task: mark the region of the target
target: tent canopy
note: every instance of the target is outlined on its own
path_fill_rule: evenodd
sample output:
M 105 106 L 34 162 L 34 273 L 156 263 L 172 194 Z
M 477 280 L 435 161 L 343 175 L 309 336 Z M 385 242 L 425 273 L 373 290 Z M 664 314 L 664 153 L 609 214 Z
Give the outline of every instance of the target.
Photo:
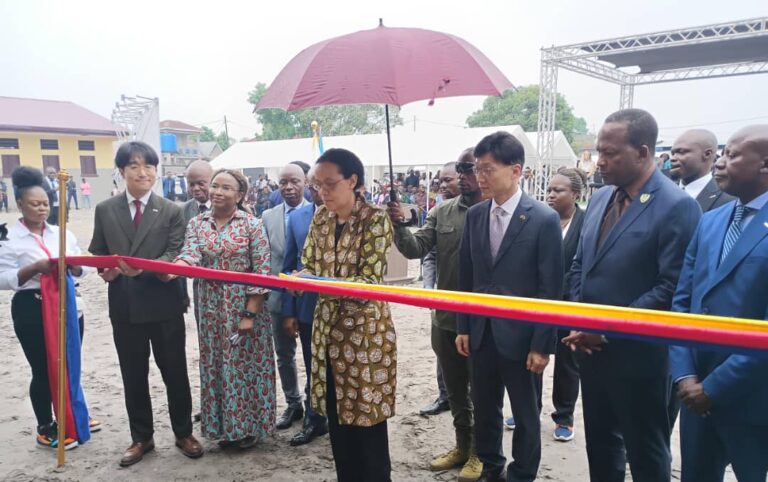
M 435 126 L 419 124 L 415 131 L 410 127 L 399 127 L 392 130 L 392 138 L 393 165 L 398 167 L 413 166 L 433 166 L 437 168 L 448 162 L 455 161 L 464 149 L 475 146 L 484 136 L 502 130 L 511 133 L 522 143 L 526 154 L 526 164 L 534 165 L 538 157 L 535 146 L 519 125 L 470 128 Z M 311 138 L 249 142 L 236 143 L 210 163 L 216 168 L 244 169 L 249 168 L 279 168 L 293 161 L 302 160 L 311 164 L 319 155 L 314 146 Z M 345 148 L 358 155 L 366 167 L 379 167 L 384 168 L 388 167 L 386 134 L 378 134 L 323 137 L 324 148 Z M 571 158 L 576 158 L 571 150 Z

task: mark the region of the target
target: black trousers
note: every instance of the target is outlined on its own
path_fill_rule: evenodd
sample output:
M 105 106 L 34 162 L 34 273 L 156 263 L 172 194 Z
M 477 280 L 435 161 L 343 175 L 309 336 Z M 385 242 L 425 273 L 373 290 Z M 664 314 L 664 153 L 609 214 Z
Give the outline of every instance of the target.
M 42 304 L 39 290 L 23 290 L 16 293 L 12 299 L 11 308 L 14 330 L 23 350 L 32 371 L 32 379 L 30 384 L 29 393 L 38 428 L 53 423 L 51 391 L 49 381 L 42 315 Z M 81 316 L 79 320 L 81 341 L 83 336 L 84 320 Z
M 144 442 L 153 437 L 153 416 L 148 377 L 150 348 L 165 384 L 172 429 L 177 438 L 183 438 L 192 434 L 191 404 L 191 395 L 186 362 L 184 317 L 181 315 L 173 320 L 159 322 L 141 323 L 113 322 L 113 336 L 118 356 L 124 388 L 126 405 L 129 421 L 132 440 L 136 442 Z
M 555 424 L 572 427 L 574 424 L 574 411 L 579 392 L 579 373 L 578 364 L 575 353 L 567 346 L 559 341 L 570 333 L 566 330 L 558 330 L 558 341 L 554 363 L 553 388 L 552 400 L 556 411 L 552 413 L 552 418 Z
M 597 370 L 594 362 L 585 355 L 579 359 L 587 452 L 591 481 L 596 482 L 624 482 L 626 463 L 629 462 L 633 482 L 669 482 L 671 477 L 670 433 L 668 417 L 669 377 L 664 374 L 654 377 L 635 378 L 607 377 Z
M 512 440 L 512 461 L 507 468 L 507 481 L 513 482 L 531 481 L 535 480 L 541 459 L 540 412 L 539 402 L 542 376 L 534 374 L 526 369 L 526 360 L 509 360 L 498 352 L 490 323 L 486 327 L 479 349 L 471 351 L 471 394 L 474 407 L 475 429 L 475 442 L 477 454 L 484 465 L 483 471 L 498 473 L 502 471 L 506 460 L 502 446 L 503 428 L 503 399 L 505 390 L 510 400 L 516 426 Z
M 331 444 L 338 482 L 387 482 L 391 480 L 391 465 L 389 453 L 387 422 L 382 422 L 371 427 L 361 427 L 339 424 L 336 406 L 336 396 L 334 378 L 328 362 L 326 373 L 326 407 Z M 330 356 L 325 358 L 330 361 Z

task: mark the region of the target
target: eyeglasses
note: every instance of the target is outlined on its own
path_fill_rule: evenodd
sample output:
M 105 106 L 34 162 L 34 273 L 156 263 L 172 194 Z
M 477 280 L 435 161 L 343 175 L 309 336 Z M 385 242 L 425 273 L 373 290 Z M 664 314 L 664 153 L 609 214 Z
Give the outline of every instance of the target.
M 471 174 L 475 172 L 475 164 L 470 162 L 463 162 L 461 163 L 457 163 L 455 167 L 457 173 L 460 174 Z
M 220 191 L 224 193 L 241 192 L 241 190 L 228 185 L 225 185 L 211 184 L 209 188 L 210 191 Z
M 329 182 L 328 181 L 321 183 L 314 183 L 310 186 L 317 192 L 321 192 L 319 191 L 323 190 L 326 192 L 330 192 L 334 190 L 339 183 L 345 179 L 343 178 L 338 180 Z

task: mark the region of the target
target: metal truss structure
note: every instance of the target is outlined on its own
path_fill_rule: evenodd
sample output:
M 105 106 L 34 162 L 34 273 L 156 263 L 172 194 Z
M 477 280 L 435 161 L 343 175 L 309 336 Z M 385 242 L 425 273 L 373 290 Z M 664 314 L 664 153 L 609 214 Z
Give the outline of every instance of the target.
M 130 96 L 122 95 L 120 101 L 116 102 L 111 117 L 112 122 L 115 126 L 118 138 L 121 143 L 134 140 L 142 141 L 150 145 L 160 156 L 161 150 L 159 124 L 159 99 L 140 96 Z M 118 187 L 122 187 L 122 179 L 117 171 L 113 175 L 113 180 Z
M 642 85 L 712 78 L 768 73 L 768 17 L 752 19 L 568 45 L 542 48 L 537 148 L 540 154 L 537 167 L 536 198 L 543 199 L 552 165 L 553 155 L 558 72 L 560 68 L 612 83 L 620 86 L 619 109 L 632 107 L 635 87 Z

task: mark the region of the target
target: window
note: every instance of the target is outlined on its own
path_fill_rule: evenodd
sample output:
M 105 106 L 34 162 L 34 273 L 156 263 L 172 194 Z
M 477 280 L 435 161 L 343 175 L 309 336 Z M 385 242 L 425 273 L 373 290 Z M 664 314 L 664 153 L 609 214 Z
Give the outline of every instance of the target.
M 82 140 L 78 141 L 78 150 L 83 151 L 94 151 L 95 149 L 95 142 L 93 141 Z
M 80 156 L 80 162 L 81 176 L 86 177 L 96 177 L 98 174 L 96 169 L 95 156 Z
M 0 138 L 0 148 L 13 149 L 19 149 L 19 143 L 18 139 L 12 138 Z
M 20 155 L 2 155 L 0 157 L 2 160 L 2 177 L 10 177 L 13 170 L 20 165 Z
M 59 148 L 58 140 L 56 139 L 40 139 L 40 146 L 41 150 L 58 150 Z
M 44 174 L 48 167 L 54 168 L 57 172 L 60 170 L 59 157 L 58 155 L 42 155 L 43 166 L 43 170 Z

